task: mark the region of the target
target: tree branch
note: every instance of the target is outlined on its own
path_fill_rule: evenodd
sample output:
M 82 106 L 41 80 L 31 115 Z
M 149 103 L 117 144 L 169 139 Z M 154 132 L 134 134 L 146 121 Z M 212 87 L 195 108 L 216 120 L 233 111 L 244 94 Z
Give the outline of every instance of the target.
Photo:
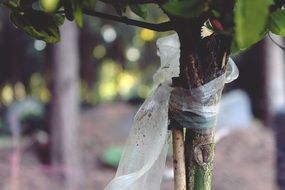
M 268 36 L 272 42 L 282 50 L 285 52 L 285 47 L 284 47 L 274 40 L 270 34 L 269 32 L 268 35 Z
M 136 26 L 159 32 L 163 32 L 173 30 L 173 28 L 170 22 L 165 22 L 157 24 L 153 23 L 149 23 L 136 20 L 130 19 L 124 16 L 116 16 L 103 13 L 94 11 L 93 10 L 83 9 L 83 13 L 90 16 L 98 17 L 104 19 L 110 20 L 126 24 L 134 26 Z
M 135 5 L 140 4 L 145 4 L 152 3 L 159 4 L 165 1 L 166 0 L 99 0 L 99 1 L 110 4 L 130 4 L 134 5 L 137 4 Z

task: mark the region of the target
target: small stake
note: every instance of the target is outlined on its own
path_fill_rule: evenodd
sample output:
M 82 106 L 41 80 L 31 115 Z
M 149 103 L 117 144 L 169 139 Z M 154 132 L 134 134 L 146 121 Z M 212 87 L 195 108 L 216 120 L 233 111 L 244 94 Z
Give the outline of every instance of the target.
M 186 183 L 185 166 L 184 147 L 184 134 L 183 129 L 172 128 L 173 150 L 173 158 L 174 178 L 174 189 L 177 190 L 186 190 Z

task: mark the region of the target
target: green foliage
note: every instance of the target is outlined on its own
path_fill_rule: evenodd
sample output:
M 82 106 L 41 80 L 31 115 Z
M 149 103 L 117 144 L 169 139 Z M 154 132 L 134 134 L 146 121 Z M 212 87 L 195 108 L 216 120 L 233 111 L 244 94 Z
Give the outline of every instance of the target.
M 73 2 L 75 0 L 62 0 L 61 2 L 63 6 L 65 13 L 66 18 L 71 21 L 75 20 L 74 19 L 73 11 L 74 7 Z
M 71 21 L 75 20 L 76 23 L 81 27 L 83 24 L 83 15 L 81 7 L 81 2 L 76 0 L 63 0 L 63 5 L 65 12 L 66 18 Z
M 185 18 L 195 18 L 204 15 L 208 15 L 210 20 L 213 18 L 220 21 L 223 31 L 218 31 L 226 35 L 230 35 L 233 37 L 232 50 L 233 52 L 248 48 L 263 38 L 269 30 L 281 36 L 285 36 L 285 11 L 276 8 L 281 8 L 280 1 L 276 0 L 236 0 L 235 4 L 234 1 L 220 0 L 167 0 L 163 3 L 157 5 L 168 15 Z M 11 10 L 11 19 L 14 24 L 32 37 L 43 40 L 50 43 L 58 42 L 60 38 L 58 26 L 61 24 L 64 16 L 71 21 L 75 21 L 79 26 L 83 26 L 83 17 L 85 9 L 92 10 L 95 8 L 97 0 L 10 0 L 6 0 L 3 4 Z M 114 7 L 119 16 L 123 16 L 127 8 L 135 14 L 144 19 L 147 18 L 149 8 L 147 4 L 134 4 L 133 1 L 128 4 L 128 0 L 121 1 L 119 0 L 99 0 Z M 229 9 L 229 13 L 223 14 L 224 9 Z M 233 5 L 235 5 L 233 13 L 231 11 Z M 41 6 L 32 6 L 38 4 Z M 270 11 L 276 11 L 271 13 Z
M 126 13 L 126 10 L 127 6 L 125 5 L 118 4 L 114 4 L 113 6 L 116 11 L 118 15 L 122 16 L 125 11 Z
M 12 22 L 19 28 L 21 29 L 29 35 L 37 39 L 47 41 L 45 42 L 51 43 L 55 43 L 59 41 L 60 39 L 60 35 L 58 26 L 62 24 L 63 22 L 63 17 L 55 15 L 47 14 L 43 13 L 45 12 L 32 10 L 24 13 L 20 12 L 15 12 L 11 13 L 10 17 Z
M 273 13 L 270 17 L 269 24 L 269 28 L 271 32 L 281 36 L 285 36 L 285 10 L 277 10 L 277 11 Z
M 83 25 L 83 14 L 82 9 L 78 6 L 76 6 L 75 10 L 73 12 L 74 18 L 76 22 L 78 25 L 78 26 L 82 27 Z
M 95 8 L 95 7 L 97 0 L 82 0 L 81 3 L 82 6 L 90 9 Z
M 144 19 L 146 19 L 148 14 L 148 10 L 147 5 L 131 5 L 130 8 L 135 14 Z
M 235 31 L 233 47 L 234 51 L 237 49 L 244 49 L 249 47 L 263 38 L 267 31 L 267 25 L 269 17 L 269 6 L 274 2 L 271 0 L 238 0 L 234 11 L 235 21 Z
M 58 9 L 59 4 L 59 0 L 40 0 L 40 5 L 41 7 L 44 11 L 49 13 L 54 12 Z
M 168 1 L 162 5 L 163 10 L 167 13 L 171 15 L 187 18 L 197 17 L 201 15 L 201 13 L 208 10 L 209 8 L 208 0 L 170 0 Z
M 19 7 L 23 9 L 23 10 L 28 9 L 32 9 L 32 5 L 35 1 L 36 3 L 36 0 L 20 0 L 19 3 Z
M 123 16 L 123 15 L 126 11 L 128 6 L 130 10 L 131 11 L 136 15 L 144 19 L 146 19 L 148 14 L 148 9 L 147 5 L 144 4 L 140 5 L 142 4 L 136 5 L 128 5 L 130 6 L 123 4 L 115 4 L 111 5 L 113 6 L 119 16 Z
M 63 4 L 63 7 L 65 11 L 66 18 L 71 21 L 75 20 L 78 26 L 82 27 L 83 25 L 83 12 L 82 8 L 85 7 L 91 9 L 95 7 L 97 1 L 95 0 L 62 0 Z

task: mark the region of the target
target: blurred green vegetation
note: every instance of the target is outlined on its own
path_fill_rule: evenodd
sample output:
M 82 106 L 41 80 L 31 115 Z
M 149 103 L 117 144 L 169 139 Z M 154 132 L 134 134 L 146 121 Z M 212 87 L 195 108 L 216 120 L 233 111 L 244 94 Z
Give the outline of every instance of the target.
M 156 33 L 150 30 L 130 27 L 116 23 L 112 23 L 86 18 L 86 22 L 85 27 L 80 30 L 81 78 L 81 101 L 91 105 L 95 105 L 101 102 L 120 101 L 126 101 L 137 98 L 142 99 L 147 96 L 152 86 L 152 76 L 158 66 L 158 59 L 156 56 L 156 48 L 154 43 L 158 36 Z M 0 40 L 4 44 L 0 48 L 4 46 L 10 38 L 20 38 L 18 41 L 14 40 L 10 46 L 17 46 L 20 41 L 24 41 L 23 49 L 30 50 L 25 52 L 16 60 L 15 66 L 11 72 L 21 72 L 21 67 L 17 65 L 25 64 L 30 66 L 30 63 L 20 63 L 19 61 L 27 62 L 30 60 L 21 59 L 21 57 L 28 57 L 34 61 L 37 66 L 32 68 L 28 71 L 28 76 L 24 76 L 25 80 L 24 82 L 20 76 L 15 79 L 7 78 L 0 79 L 0 94 L 1 104 L 7 106 L 15 100 L 21 100 L 28 96 L 32 96 L 38 99 L 44 103 L 48 103 L 51 97 L 48 78 L 51 77 L 46 65 L 49 65 L 48 50 L 49 46 L 43 42 L 38 40 L 34 40 L 22 34 L 7 23 L 8 18 L 3 12 L 4 16 L 1 20 L 0 34 L 8 40 Z M 3 27 L 7 27 L 13 32 L 8 34 Z M 6 55 L 0 53 L 0 59 L 1 57 L 12 56 L 14 54 Z M 8 70 L 3 64 L 0 69 Z M 9 64 L 10 58 L 8 57 L 6 64 Z M 149 60 L 155 60 L 150 63 Z
M 152 77 L 159 65 L 159 59 L 156 53 L 156 41 L 160 36 L 169 34 L 159 34 L 150 30 L 141 28 L 133 27 L 118 23 L 89 17 L 84 17 L 84 27 L 78 29 L 79 33 L 80 76 L 80 86 L 81 102 L 82 106 L 92 107 L 105 102 L 121 101 L 135 103 L 141 103 L 148 95 L 152 89 L 153 81 Z M 0 58 L 1 62 L 0 67 L 0 131 L 5 133 L 10 130 L 7 124 L 6 113 L 14 102 L 20 102 L 32 96 L 48 109 L 49 104 L 52 97 L 51 88 L 51 79 L 53 76 L 53 45 L 46 44 L 43 40 L 34 40 L 21 31 L 15 28 L 9 21 L 9 13 L 4 9 L 0 9 Z M 162 14 L 155 11 L 150 7 L 148 17 L 149 22 L 163 22 L 166 18 Z M 107 12 L 111 14 L 115 14 L 115 10 L 111 7 L 107 7 L 99 5 L 98 9 L 103 12 Z M 136 19 L 141 19 L 129 11 L 126 12 Z M 44 0 L 40 6 L 49 6 Z
M 104 151 L 102 157 L 102 162 L 106 165 L 113 167 L 117 167 L 120 161 L 121 156 L 123 151 L 123 146 L 121 145 L 114 145 L 107 147 Z

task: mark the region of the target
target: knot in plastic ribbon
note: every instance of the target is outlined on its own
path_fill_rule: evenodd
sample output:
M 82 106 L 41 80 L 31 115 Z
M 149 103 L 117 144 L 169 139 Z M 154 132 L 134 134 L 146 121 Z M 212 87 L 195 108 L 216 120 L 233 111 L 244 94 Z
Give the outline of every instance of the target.
M 164 83 L 170 86 L 172 82 L 172 78 L 174 77 L 178 77 L 180 72 L 179 64 L 180 52 L 180 46 L 179 39 L 177 34 L 173 34 L 173 35 L 158 39 L 157 44 L 158 49 L 157 53 L 160 58 L 161 65 L 154 75 L 153 79 L 156 85 Z

